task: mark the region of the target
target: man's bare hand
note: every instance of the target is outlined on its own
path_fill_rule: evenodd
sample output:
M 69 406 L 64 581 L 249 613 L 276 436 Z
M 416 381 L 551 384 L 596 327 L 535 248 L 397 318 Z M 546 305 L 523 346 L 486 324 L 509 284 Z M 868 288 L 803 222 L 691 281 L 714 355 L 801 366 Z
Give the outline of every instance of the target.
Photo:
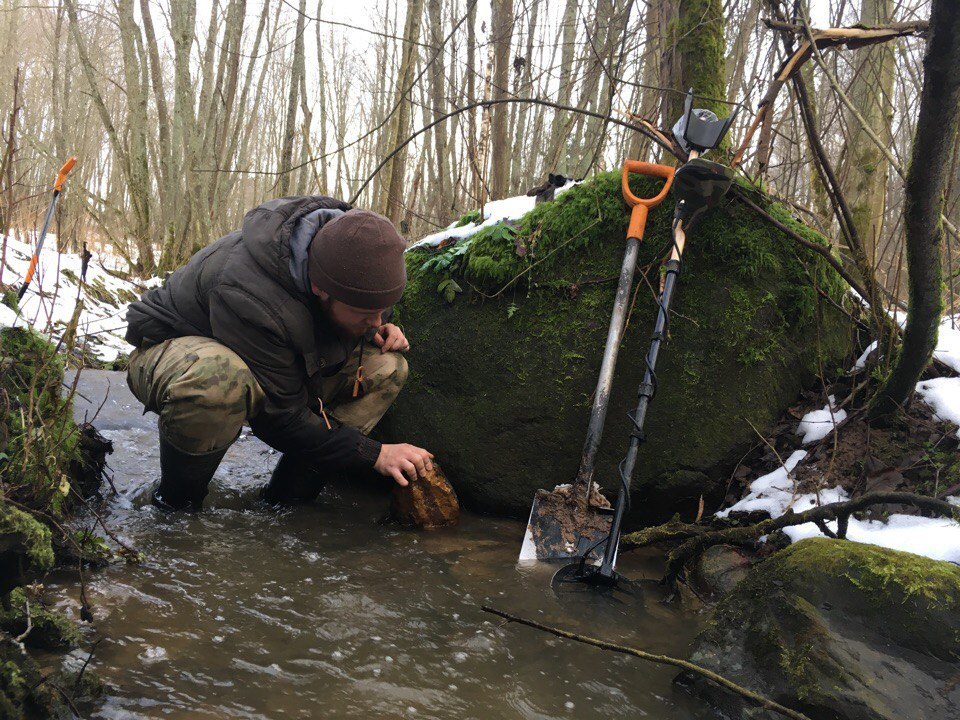
M 379 456 L 374 466 L 375 470 L 384 476 L 391 477 L 401 486 L 406 486 L 420 475 L 425 475 L 427 471 L 432 470 L 432 462 L 433 454 L 421 448 L 406 443 L 382 445 Z
M 377 333 L 372 337 L 372 342 L 381 349 L 381 353 L 385 353 L 391 351 L 405 352 L 409 349 L 410 345 L 402 331 L 399 327 L 391 323 L 387 323 L 378 328 Z

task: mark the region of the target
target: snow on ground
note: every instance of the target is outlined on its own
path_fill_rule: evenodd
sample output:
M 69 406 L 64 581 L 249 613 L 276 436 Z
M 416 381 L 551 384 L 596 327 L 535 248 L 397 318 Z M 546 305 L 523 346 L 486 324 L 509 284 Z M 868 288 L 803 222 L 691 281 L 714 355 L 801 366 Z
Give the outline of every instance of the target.
M 917 386 L 917 393 L 934 411 L 935 415 L 941 419 L 949 421 L 960 426 L 960 377 L 945 377 L 922 381 Z
M 946 317 L 940 325 L 937 346 L 934 352 L 935 358 L 952 368 L 955 372 L 960 373 L 960 315 L 952 318 Z
M 835 410 L 835 398 L 832 394 L 828 399 L 828 404 L 822 409 L 809 412 L 800 420 L 796 433 L 803 436 L 802 441 L 804 445 L 821 440 L 829 434 L 835 425 L 846 419 L 847 413 L 843 409 Z
M 945 518 L 932 518 L 894 514 L 886 522 L 876 521 L 862 521 L 850 517 L 846 539 L 856 542 L 866 543 L 925 556 L 934 559 L 960 563 L 960 524 Z M 819 528 L 813 523 L 799 525 L 783 529 L 793 542 L 810 537 L 817 537 L 821 535 Z M 833 521 L 825 524 L 835 533 L 837 523 Z
M 774 518 L 781 516 L 791 507 L 795 512 L 801 512 L 817 505 L 842 501 L 848 499 L 846 492 L 841 488 L 823 490 L 818 493 L 797 494 L 791 472 L 808 453 L 803 450 L 796 450 L 784 462 L 783 466 L 759 478 L 751 483 L 748 495 L 729 508 L 715 513 L 719 517 L 728 517 L 731 512 L 743 512 L 764 511 Z
M 41 252 L 37 270 L 17 313 L 0 304 L 0 326 L 31 325 L 40 333 L 58 338 L 73 315 L 81 272 L 81 258 L 75 254 L 57 252 L 56 237 L 48 234 Z M 110 274 L 101 267 L 101 262 L 108 266 L 116 263 L 110 255 L 102 257 L 95 253 L 88 266 L 85 286 L 79 293 L 85 304 L 78 325 L 78 342 L 85 342 L 90 353 L 107 363 L 131 349 L 124 339 L 126 328 L 125 316 L 127 305 L 142 293 L 143 287 Z M 32 246 L 8 236 L 5 263 L 2 269 L 2 281 L 19 289 L 26 273 L 32 253 Z M 153 279 L 144 285 L 160 284 L 161 280 Z
M 518 220 L 535 207 L 537 197 L 522 195 L 486 203 L 483 210 L 483 221 L 470 223 L 460 227 L 456 227 L 457 221 L 441 231 L 425 236 L 410 246 L 407 251 L 420 247 L 434 247 L 449 239 L 459 240 L 473 235 L 482 229 L 496 224 L 505 220 Z M 569 179 L 564 185 L 556 189 L 554 194 L 555 198 L 580 182 Z
M 853 517 L 849 519 L 847 539 L 913 553 L 936 559 L 960 563 L 960 523 L 944 518 L 930 518 L 893 513 L 886 521 L 860 521 Z M 789 509 L 799 512 L 824 504 L 848 500 L 848 494 L 840 486 L 813 493 L 797 494 L 790 474 L 807 453 L 798 449 L 776 470 L 753 481 L 746 496 L 732 506 L 715 514 L 719 517 L 728 517 L 731 512 L 767 511 L 774 518 L 781 516 Z M 945 377 L 922 381 L 917 386 L 917 394 L 929 404 L 937 416 L 960 426 L 960 377 Z M 960 374 L 960 330 L 954 329 L 954 325 L 960 326 L 960 318 L 946 317 L 941 324 L 935 357 Z M 830 405 L 806 414 L 798 425 L 797 433 L 803 435 L 803 444 L 822 439 L 832 430 L 830 408 L 835 401 L 831 395 Z M 791 541 L 823 535 L 812 522 L 783 529 Z M 875 343 L 855 364 L 862 368 Z M 834 412 L 834 421 L 839 422 L 847 416 L 841 409 Z M 949 497 L 948 502 L 960 506 L 960 497 Z M 837 522 L 830 522 L 826 525 L 835 532 Z

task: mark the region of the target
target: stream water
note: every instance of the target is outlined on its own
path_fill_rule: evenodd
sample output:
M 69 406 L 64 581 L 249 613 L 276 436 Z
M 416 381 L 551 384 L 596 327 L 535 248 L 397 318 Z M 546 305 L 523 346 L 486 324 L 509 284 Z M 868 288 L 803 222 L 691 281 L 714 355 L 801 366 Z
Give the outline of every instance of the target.
M 255 499 L 278 457 L 253 437 L 243 438 L 231 450 L 218 473 L 204 513 L 163 515 L 144 501 L 145 489 L 158 475 L 155 416 L 142 416 L 120 373 L 83 372 L 76 415 L 92 414 L 107 396 L 95 424 L 115 443 L 115 453 L 109 458 L 119 495 L 107 500 L 106 523 L 146 556 L 141 565 L 119 563 L 86 574 L 88 598 L 94 607 L 96 636 L 105 636 L 90 665 L 107 682 L 108 694 L 88 711 L 96 718 L 292 717 L 383 718 L 650 718 L 665 720 L 713 717 L 671 684 L 675 670 L 558 638 L 482 613 L 481 604 L 592 636 L 683 658 L 698 628 L 699 617 L 682 607 L 662 604 L 654 581 L 662 565 L 656 556 L 625 555 L 618 568 L 632 578 L 649 578 L 640 597 L 623 603 L 590 593 L 556 597 L 549 583 L 554 567 L 516 565 L 523 527 L 519 522 L 465 514 L 458 528 L 434 532 L 409 532 L 378 522 L 388 504 L 387 488 L 328 488 L 315 505 L 275 512 Z M 55 578 L 48 586 L 67 612 L 76 614 L 76 573 Z M 88 655 L 83 649 L 67 660 L 74 663 Z

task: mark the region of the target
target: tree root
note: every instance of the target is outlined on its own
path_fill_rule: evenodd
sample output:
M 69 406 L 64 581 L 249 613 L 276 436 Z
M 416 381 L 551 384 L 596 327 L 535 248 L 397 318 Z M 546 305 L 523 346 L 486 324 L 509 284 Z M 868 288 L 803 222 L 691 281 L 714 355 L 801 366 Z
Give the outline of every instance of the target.
M 681 576 L 685 565 L 708 548 L 716 544 L 752 545 L 762 536 L 783 528 L 812 522 L 823 529 L 828 521 L 836 520 L 838 524 L 837 532 L 826 534 L 845 540 L 851 514 L 875 505 L 894 504 L 911 505 L 928 512 L 960 522 L 960 507 L 938 499 L 907 492 L 877 492 L 866 494 L 853 500 L 823 505 L 798 513 L 789 510 L 778 518 L 772 518 L 750 525 L 719 528 L 681 522 L 675 518 L 667 523 L 624 535 L 621 540 L 621 549 L 628 550 L 662 542 L 680 542 L 669 554 L 666 580 L 672 588 Z
M 588 637 L 512 615 L 488 606 L 481 606 L 483 611 L 503 618 L 509 622 L 514 622 L 546 632 L 561 638 L 568 639 L 611 651 L 626 654 L 660 664 L 673 666 L 702 676 L 728 690 L 747 698 L 760 706 L 796 720 L 811 720 L 808 716 L 779 704 L 732 681 L 708 669 L 688 661 L 663 655 L 654 654 L 638 649 Z

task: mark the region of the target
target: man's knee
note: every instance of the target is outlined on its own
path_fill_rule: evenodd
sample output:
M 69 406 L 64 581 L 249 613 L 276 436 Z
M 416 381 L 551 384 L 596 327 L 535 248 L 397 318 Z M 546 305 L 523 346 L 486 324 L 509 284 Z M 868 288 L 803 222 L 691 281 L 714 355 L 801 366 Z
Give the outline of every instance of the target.
M 396 385 L 398 389 L 403 387 L 409 375 L 409 369 L 408 362 L 405 356 L 399 353 L 392 352 L 386 354 L 393 357 L 395 367 L 391 375 L 392 382 Z
M 224 447 L 234 440 L 244 423 L 259 412 L 263 402 L 263 393 L 251 371 L 241 359 L 229 350 L 223 353 L 197 358 L 185 372 L 169 384 L 161 413 L 161 427 L 172 442 L 187 452 L 204 452 Z
M 391 392 L 397 395 L 404 385 L 409 375 L 408 361 L 403 354 L 396 352 L 388 352 L 377 357 L 377 363 L 370 373 L 371 383 L 371 390 L 375 389 L 382 392 Z

